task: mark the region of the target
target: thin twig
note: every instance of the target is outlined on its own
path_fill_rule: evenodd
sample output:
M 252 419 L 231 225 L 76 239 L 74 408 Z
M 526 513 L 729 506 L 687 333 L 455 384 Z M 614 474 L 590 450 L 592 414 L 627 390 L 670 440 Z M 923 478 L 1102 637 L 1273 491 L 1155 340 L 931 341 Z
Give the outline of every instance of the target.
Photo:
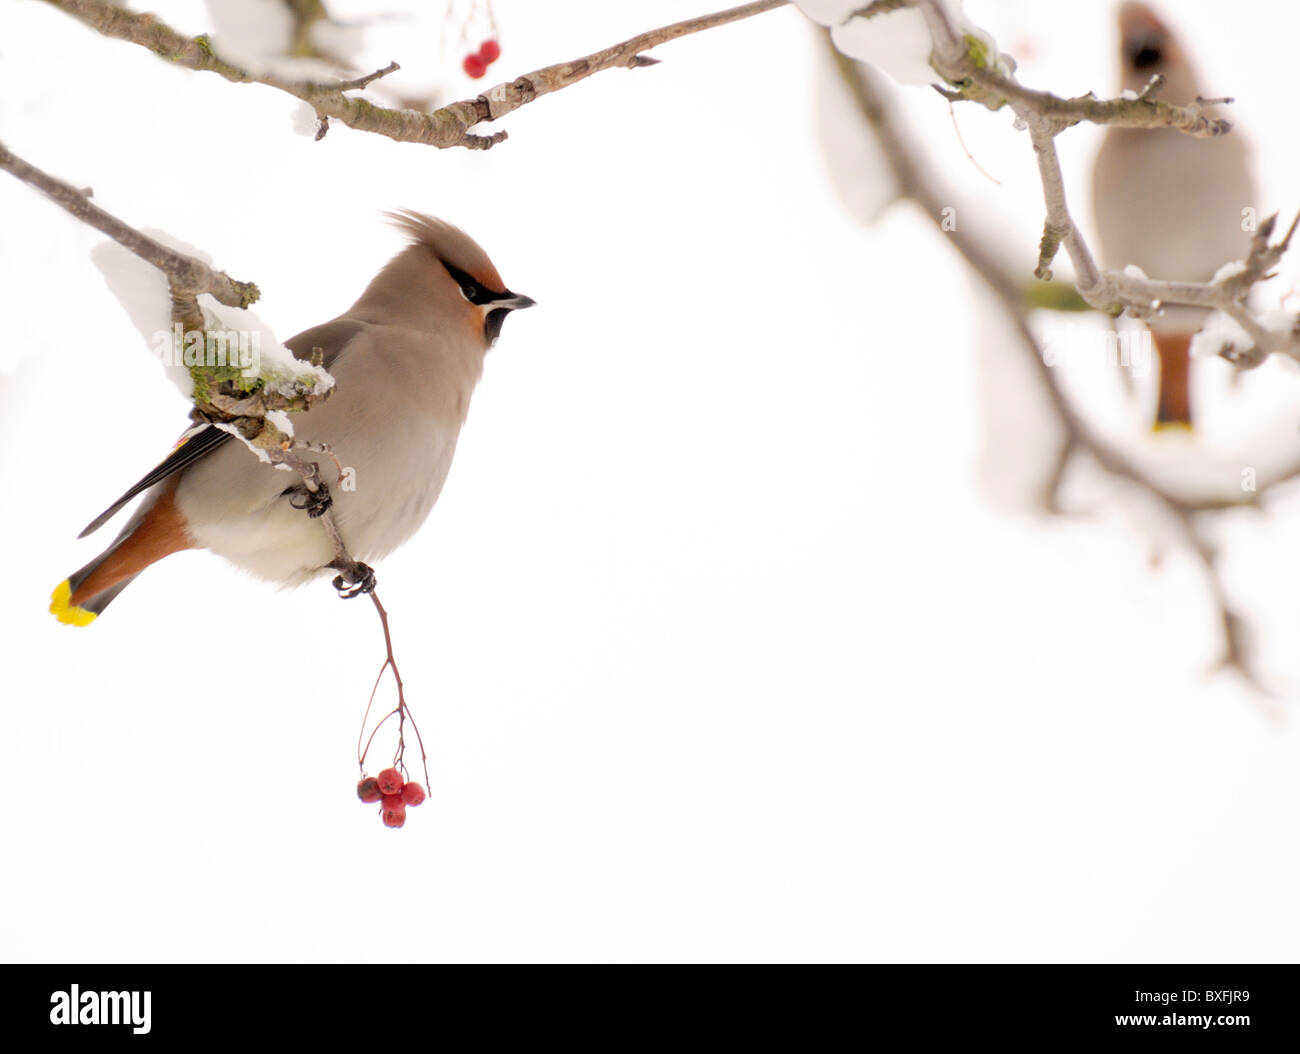
M 409 774 L 404 758 L 405 750 L 404 727 L 406 720 L 410 720 L 421 754 L 421 763 L 424 774 L 426 788 L 431 786 L 427 764 L 427 754 L 418 725 L 404 695 L 404 684 L 395 656 L 387 613 L 376 592 L 372 591 L 370 596 L 380 619 L 385 641 L 386 657 L 374 684 L 363 719 L 358 739 L 358 763 L 363 774 L 365 769 L 365 761 L 375 737 L 384 724 L 395 714 L 398 718 L 399 726 L 397 747 L 394 758 L 394 766 L 401 768 L 404 774 Z M 398 704 L 376 724 L 369 737 L 365 738 L 365 730 L 376 693 L 384 673 L 388 670 L 392 671 L 398 694 Z
M 1065 127 L 1083 121 L 1114 127 L 1135 128 L 1169 128 L 1201 139 L 1226 134 L 1232 125 L 1212 113 L 1213 105 L 1231 100 L 1199 100 L 1183 107 L 1151 98 L 1158 85 L 1150 85 L 1135 97 L 1101 100 L 1091 93 L 1068 99 L 1021 85 L 1012 73 L 987 60 L 982 43 L 976 48 L 953 21 L 948 7 L 940 0 L 910 0 L 908 5 L 917 8 L 925 19 L 934 45 L 931 62 L 935 69 L 960 90 L 943 92 L 947 98 L 976 101 L 996 110 L 1009 103 L 1017 113 L 1028 110 Z
M 243 308 L 257 301 L 261 293 L 254 283 L 234 280 L 222 271 L 216 271 L 201 260 L 165 246 L 130 226 L 90 201 L 87 193 L 48 174 L 14 154 L 0 142 L 0 167 L 42 192 L 76 218 L 103 233 L 164 273 L 172 285 L 173 292 L 191 296 L 206 293 L 228 306 Z
M 401 68 L 396 61 L 391 61 L 387 66 L 366 75 L 349 80 L 339 82 L 334 86 L 336 90 L 343 91 L 363 89 L 375 81 L 397 71 Z
M 505 130 L 479 136 L 468 131 L 481 122 L 495 120 L 547 94 L 575 84 L 597 72 L 617 67 L 640 68 L 654 63 L 639 52 L 674 39 L 753 16 L 788 4 L 789 0 L 762 0 L 656 29 L 580 59 L 549 66 L 494 87 L 476 98 L 452 103 L 431 112 L 386 108 L 343 92 L 360 87 L 396 68 L 396 64 L 361 79 L 328 84 L 292 80 L 269 71 L 254 73 L 219 57 L 206 35 L 188 39 L 150 14 L 136 14 L 106 0 L 45 0 L 106 36 L 138 44 L 181 67 L 215 73 L 234 83 L 257 83 L 288 93 L 312 106 L 319 120 L 335 119 L 357 130 L 376 133 L 395 140 L 448 148 L 488 149 L 507 138 Z
M 1007 103 L 1028 130 L 1037 161 L 1047 211 L 1036 276 L 1050 279 L 1050 264 L 1059 246 L 1065 248 L 1074 266 L 1076 288 L 1088 304 L 1111 315 L 1126 310 L 1135 317 L 1147 317 L 1162 305 L 1173 304 L 1210 308 L 1227 313 L 1248 333 L 1253 347 L 1224 349 L 1221 355 L 1242 368 L 1257 365 L 1270 354 L 1284 354 L 1300 362 L 1300 314 L 1284 327 L 1271 327 L 1254 316 L 1244 303 L 1253 285 L 1271 276 L 1271 268 L 1288 248 L 1295 223 L 1280 243 L 1269 245 L 1275 217 L 1260 226 L 1244 268 L 1216 282 L 1169 282 L 1124 271 L 1101 270 L 1069 212 L 1054 138 L 1079 120 L 1129 128 L 1171 128 L 1200 137 L 1225 134 L 1231 125 L 1211 116 L 1211 106 L 1231 100 L 1201 100 L 1182 108 L 1153 100 L 1164 80 L 1155 77 L 1133 98 L 1101 102 L 1090 96 L 1068 100 L 1020 86 L 1013 75 L 978 55 L 942 0 L 908 0 L 924 17 L 933 42 L 932 64 L 953 83 L 981 85 L 985 92 L 958 91 L 958 98 L 975 98 L 995 109 Z
M 495 120 L 546 94 L 568 87 L 602 70 L 621 67 L 637 68 L 647 64 L 640 52 L 678 38 L 750 17 L 788 4 L 789 0 L 757 0 L 741 6 L 680 22 L 643 33 L 613 46 L 578 59 L 542 68 L 510 82 L 494 86 L 478 98 L 487 102 L 489 110 L 484 120 Z
M 1059 489 L 1074 453 L 1085 452 L 1107 473 L 1129 483 L 1153 497 L 1179 527 L 1187 545 L 1205 571 L 1208 592 L 1222 630 L 1223 664 L 1236 668 L 1248 681 L 1265 691 L 1251 662 L 1243 622 L 1228 604 L 1212 550 L 1199 530 L 1199 517 L 1231 508 L 1258 506 L 1271 488 L 1300 476 L 1298 464 L 1261 483 L 1256 491 L 1225 499 L 1192 501 L 1171 493 L 1093 431 L 1073 409 L 1028 324 L 1029 305 L 1004 265 L 964 230 L 943 228 L 944 207 L 953 197 L 938 189 L 915 155 L 884 100 L 873 74 L 836 50 L 826 34 L 830 52 L 866 123 L 871 127 L 892 170 L 901 196 L 914 201 L 986 284 L 1004 310 L 1036 372 L 1065 434 L 1061 447 L 1056 451 L 1044 503 L 1051 510 L 1059 507 Z

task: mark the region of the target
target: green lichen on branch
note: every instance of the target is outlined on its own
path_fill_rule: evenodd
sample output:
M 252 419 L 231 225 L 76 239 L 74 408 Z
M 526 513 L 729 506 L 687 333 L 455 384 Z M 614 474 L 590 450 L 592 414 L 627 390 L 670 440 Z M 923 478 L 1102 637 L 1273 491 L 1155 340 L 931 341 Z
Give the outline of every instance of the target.
M 1065 312 L 1088 312 L 1094 310 L 1082 297 L 1072 283 L 1056 280 L 1025 282 L 1021 288 L 1026 305 L 1031 308 Z
M 987 41 L 981 39 L 971 34 L 967 34 L 962 37 L 966 47 L 966 54 L 979 70 L 988 68 L 994 63 L 990 61 L 996 58 L 996 52 Z
M 1047 282 L 1053 278 L 1050 266 L 1056 255 L 1068 231 L 1062 231 L 1049 223 L 1044 226 L 1043 234 L 1040 240 L 1038 262 L 1034 273 L 1037 278 Z

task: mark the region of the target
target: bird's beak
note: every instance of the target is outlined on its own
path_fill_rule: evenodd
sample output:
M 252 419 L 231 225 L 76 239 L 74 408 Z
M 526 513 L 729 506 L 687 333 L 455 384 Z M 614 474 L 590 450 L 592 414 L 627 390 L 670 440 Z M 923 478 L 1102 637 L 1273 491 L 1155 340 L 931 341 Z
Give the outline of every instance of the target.
M 507 291 L 507 296 L 502 299 L 493 300 L 490 306 L 494 309 L 502 308 L 509 310 L 516 310 L 528 308 L 536 305 L 536 301 L 526 296 L 511 293 Z

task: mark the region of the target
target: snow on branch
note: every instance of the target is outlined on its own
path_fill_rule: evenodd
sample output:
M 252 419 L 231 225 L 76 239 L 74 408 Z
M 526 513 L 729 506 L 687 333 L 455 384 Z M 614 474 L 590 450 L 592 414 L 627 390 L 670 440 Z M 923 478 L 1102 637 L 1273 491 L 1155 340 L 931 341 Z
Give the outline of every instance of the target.
M 762 0 L 655 29 L 579 59 L 548 66 L 494 87 L 473 99 L 451 103 L 430 112 L 383 107 L 344 93 L 358 89 L 399 68 L 396 63 L 356 80 L 328 83 L 294 80 L 270 71 L 254 72 L 222 59 L 204 34 L 190 39 L 151 15 L 131 12 L 107 0 L 45 0 L 107 36 L 139 45 L 184 68 L 215 73 L 234 83 L 258 83 L 294 96 L 312 107 L 321 123 L 320 139 L 332 118 L 360 131 L 376 133 L 401 142 L 413 142 L 443 148 L 487 149 L 508 138 L 504 130 L 481 136 L 469 130 L 482 122 L 494 121 L 543 96 L 572 85 L 608 68 L 643 68 L 657 63 L 642 52 L 672 40 L 788 5 L 789 0 Z
M 1051 280 L 1050 265 L 1061 247 L 1074 265 L 1076 289 L 1088 305 L 1109 314 L 1147 318 L 1165 305 L 1175 304 L 1216 309 L 1235 321 L 1251 342 L 1247 348 L 1226 341 L 1215 351 L 1242 369 L 1257 366 L 1270 354 L 1284 354 L 1300 362 L 1300 316 L 1287 316 L 1275 323 L 1253 314 L 1245 303 L 1254 285 L 1266 279 L 1287 248 L 1300 216 L 1280 241 L 1270 244 L 1277 216 L 1261 223 L 1246 261 L 1228 261 L 1210 282 L 1174 282 L 1146 276 L 1133 269 L 1102 270 L 1070 213 L 1054 137 L 1082 121 L 1127 128 L 1172 129 L 1198 138 L 1228 134 L 1231 124 L 1215 115 L 1211 107 L 1231 99 L 1199 99 L 1187 106 L 1172 105 L 1154 98 L 1164 83 L 1158 76 L 1131 97 L 1099 101 L 1093 94 L 1067 99 L 1023 86 L 1015 79 L 1015 59 L 999 52 L 990 35 L 964 21 L 956 0 L 879 0 L 861 7 L 855 0 L 798 0 L 799 6 L 816 21 L 829 26 L 834 45 L 841 53 L 887 70 L 901 59 L 895 46 L 881 59 L 881 39 L 911 40 L 913 48 L 929 49 L 927 65 L 950 85 L 938 90 L 949 100 L 973 100 L 995 110 L 1008 105 L 1017 117 L 1017 127 L 1028 130 L 1037 159 L 1046 215 L 1035 277 Z M 901 57 L 915 66 L 917 56 Z M 925 37 L 916 36 L 923 23 Z
M 222 320 L 220 309 L 207 310 L 200 298 L 208 295 L 220 305 L 245 311 L 261 296 L 256 284 L 236 280 L 196 256 L 178 250 L 133 227 L 91 202 L 89 192 L 73 187 L 20 158 L 0 142 L 0 167 L 43 193 L 77 219 L 98 230 L 165 276 L 170 297 L 170 322 L 179 328 L 180 335 L 199 334 L 207 344 L 206 333 Z M 287 446 L 290 437 L 266 417 L 267 413 L 303 410 L 329 396 L 334 380 L 316 365 L 302 362 L 277 346 L 262 348 L 260 340 L 257 362 L 215 364 L 200 357 L 186 375 L 192 383 L 189 394 L 205 419 L 230 425 L 239 435 L 260 449 L 271 450 Z M 250 311 L 247 326 L 270 332 Z
M 51 176 L 15 155 L 0 142 L 0 166 L 21 180 L 40 190 L 75 217 L 100 231 L 167 275 L 174 294 L 189 298 L 205 292 L 227 306 L 245 308 L 259 299 L 260 293 L 255 283 L 234 280 L 222 271 L 216 271 L 200 260 L 172 249 L 136 230 L 90 201 L 89 194 Z
M 321 495 L 314 517 L 319 518 L 336 551 L 335 566 L 347 582 L 373 584 L 373 573 L 350 558 L 331 516 L 317 465 L 295 453 L 302 449 L 333 455 L 327 447 L 291 437 L 284 411 L 302 411 L 330 395 L 334 379 L 317 367 L 291 358 L 291 386 L 280 384 L 284 370 L 274 354 L 251 375 L 216 367 L 204 361 L 196 365 L 192 394 L 198 418 L 220 425 L 243 439 L 261 458 L 298 473 L 309 496 Z M 18 157 L 0 143 L 0 167 L 48 196 L 76 218 L 108 236 L 166 276 L 171 295 L 171 318 L 183 333 L 206 333 L 209 323 L 198 297 L 206 295 L 227 306 L 246 310 L 260 295 L 255 283 L 237 281 L 198 258 L 165 245 L 90 202 L 88 192 L 76 189 Z
M 404 724 L 410 720 L 418 741 L 428 783 L 427 754 L 404 693 L 404 687 L 395 656 L 388 615 L 379 598 L 374 570 L 350 556 L 331 511 L 332 500 L 317 463 L 307 460 L 299 450 L 329 456 L 344 482 L 344 468 L 330 446 L 294 437 L 285 410 L 305 410 L 333 392 L 333 378 L 317 366 L 298 361 L 285 349 L 279 349 L 290 361 L 291 391 L 283 387 L 284 370 L 278 355 L 233 386 L 230 377 L 199 365 L 192 392 L 196 416 L 235 434 L 262 460 L 297 474 L 302 479 L 303 503 L 295 505 L 320 524 L 335 553 L 329 566 L 338 572 L 332 583 L 339 595 L 346 599 L 368 594 L 380 620 L 387 653 L 376 682 L 376 690 L 384 673 L 391 670 L 397 686 L 399 704 L 379 723 L 398 717 L 398 747 L 393 764 L 405 770 Z M 12 153 L 0 142 L 0 168 L 41 191 L 76 218 L 103 233 L 166 276 L 171 294 L 172 319 L 183 332 L 206 333 L 208 319 L 198 297 L 209 296 L 227 307 L 245 310 L 260 297 L 256 284 L 235 280 L 197 257 L 169 247 L 93 204 L 89 194 L 57 179 Z M 365 752 L 358 757 L 364 772 Z
M 1196 137 L 1205 138 L 1227 134 L 1231 124 L 1213 114 L 1211 106 L 1232 101 L 1199 99 L 1185 106 L 1175 105 L 1153 98 L 1163 83 L 1156 78 L 1135 96 L 1101 100 L 1092 93 L 1070 99 L 1025 87 L 1014 78 L 1015 60 L 997 54 L 989 38 L 959 21 L 945 0 L 910 0 L 924 18 L 933 43 L 932 66 L 958 90 L 943 93 L 950 98 L 977 101 L 995 110 L 1007 104 L 1023 119 L 1025 110 L 1065 127 L 1084 121 L 1109 126 L 1146 129 L 1169 128 Z
M 873 73 L 841 52 L 828 38 L 831 54 L 865 124 L 870 128 L 892 172 L 901 197 L 914 201 L 989 288 L 1004 310 L 1047 395 L 1053 413 L 1061 425 L 1064 437 L 1042 497 L 1045 508 L 1060 511 L 1060 492 L 1067 468 L 1077 455 L 1085 455 L 1108 474 L 1148 497 L 1167 514 L 1183 543 L 1201 565 L 1222 639 L 1221 664 L 1238 670 L 1256 689 L 1265 690 L 1251 658 L 1246 622 L 1228 601 L 1214 547 L 1203 529 L 1202 518 L 1233 509 L 1260 507 L 1277 486 L 1300 477 L 1300 463 L 1286 466 L 1252 490 L 1225 498 L 1192 500 L 1170 491 L 1115 445 L 1108 442 L 1074 410 L 1055 370 L 1051 369 L 1029 324 L 1030 304 L 1019 281 L 981 241 L 961 228 L 942 226 L 947 204 L 954 197 L 934 181 L 933 168 L 913 147 Z M 1220 296 L 1231 299 L 1261 279 L 1285 249 L 1291 233 L 1280 243 L 1268 245 L 1273 222 L 1262 224 L 1247 262 L 1239 269 L 1225 268 L 1226 278 L 1210 286 L 1221 289 Z

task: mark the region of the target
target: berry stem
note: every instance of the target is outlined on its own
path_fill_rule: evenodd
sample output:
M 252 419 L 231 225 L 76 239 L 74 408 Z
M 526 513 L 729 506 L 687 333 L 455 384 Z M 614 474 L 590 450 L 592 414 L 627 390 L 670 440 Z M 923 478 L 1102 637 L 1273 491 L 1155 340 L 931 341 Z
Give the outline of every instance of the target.
M 385 639 L 386 657 L 377 676 L 367 704 L 358 738 L 358 763 L 364 774 L 365 760 L 375 737 L 382 726 L 396 714 L 398 718 L 398 741 L 393 766 L 400 769 L 404 775 L 410 775 L 404 759 L 405 750 L 404 727 L 409 717 L 419 747 L 426 788 L 431 785 L 427 765 L 427 754 L 418 725 L 405 699 L 403 682 L 394 652 L 387 611 L 383 606 L 376 591 L 369 594 L 379 616 Z M 384 674 L 390 669 L 398 691 L 398 704 L 376 724 L 369 737 L 365 739 L 365 731 L 377 691 Z

